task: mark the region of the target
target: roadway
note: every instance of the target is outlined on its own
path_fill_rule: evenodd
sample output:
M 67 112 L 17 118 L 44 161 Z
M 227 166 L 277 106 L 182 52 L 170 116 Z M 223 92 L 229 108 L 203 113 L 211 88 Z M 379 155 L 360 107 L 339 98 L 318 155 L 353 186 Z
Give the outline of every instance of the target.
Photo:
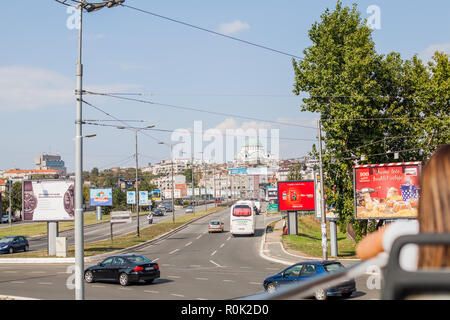
M 229 231 L 229 209 L 227 208 L 200 219 L 171 236 L 129 253 L 143 254 L 159 263 L 161 270 L 161 277 L 152 284 L 133 284 L 124 288 L 118 284 L 102 283 L 85 284 L 85 296 L 87 300 L 107 299 L 105 300 L 125 299 L 204 300 L 216 299 L 221 300 L 254 294 L 263 290 L 262 283 L 265 278 L 284 269 L 284 265 L 262 258 L 260 254 L 261 242 L 265 226 L 270 220 L 263 215 L 257 216 L 257 229 L 254 237 L 232 237 Z M 2 265 L 0 267 L 0 294 L 53 300 L 74 299 L 75 291 L 67 287 L 67 283 L 74 283 L 70 265 Z M 379 299 L 380 290 L 367 290 L 367 275 L 357 279 L 357 291 L 351 299 Z M 213 219 L 219 219 L 225 222 L 225 232 L 208 234 L 207 224 Z

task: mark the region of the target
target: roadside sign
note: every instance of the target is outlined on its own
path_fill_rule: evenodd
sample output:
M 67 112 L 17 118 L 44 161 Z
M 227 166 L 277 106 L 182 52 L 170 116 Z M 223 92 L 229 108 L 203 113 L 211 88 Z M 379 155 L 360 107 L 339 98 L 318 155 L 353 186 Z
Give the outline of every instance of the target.
M 130 223 L 132 222 L 131 215 L 131 211 L 116 211 L 110 213 L 110 222 L 111 224 L 122 223 Z
M 127 204 L 136 204 L 136 195 L 135 191 L 127 191 Z
M 148 192 L 149 191 L 139 191 L 139 205 L 144 206 L 145 206 L 149 205 Z

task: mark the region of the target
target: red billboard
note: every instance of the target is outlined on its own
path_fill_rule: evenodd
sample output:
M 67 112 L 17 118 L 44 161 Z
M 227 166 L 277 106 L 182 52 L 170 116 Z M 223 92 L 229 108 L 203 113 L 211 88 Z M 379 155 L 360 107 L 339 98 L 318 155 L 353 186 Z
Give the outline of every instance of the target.
M 315 211 L 315 189 L 313 180 L 308 180 L 306 181 L 284 181 L 278 182 L 278 202 L 280 211 Z
M 397 163 L 366 165 L 354 166 L 355 219 L 375 219 L 416 218 L 418 205 L 421 162 L 406 162 L 402 163 Z

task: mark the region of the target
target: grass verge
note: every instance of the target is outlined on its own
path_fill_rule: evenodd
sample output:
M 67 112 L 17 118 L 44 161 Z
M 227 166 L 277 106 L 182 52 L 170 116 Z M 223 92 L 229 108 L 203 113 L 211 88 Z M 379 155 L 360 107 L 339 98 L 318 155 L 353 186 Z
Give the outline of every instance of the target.
M 209 210 L 196 212 L 194 214 L 187 214 L 175 218 L 175 223 L 170 219 L 160 223 L 151 225 L 145 228 L 140 229 L 140 235 L 139 239 L 134 232 L 114 237 L 112 241 L 110 239 L 96 242 L 86 243 L 84 253 L 86 258 L 87 257 L 123 249 L 151 240 L 180 226 L 193 220 L 206 215 L 224 209 L 220 207 L 208 209 Z M 49 257 L 46 251 L 40 251 L 34 252 L 17 253 L 12 256 L 8 255 L 2 255 L 6 258 L 12 257 L 17 258 L 24 258 Z M 74 257 L 75 251 L 74 246 L 70 246 L 68 249 L 68 257 Z
M 307 256 L 322 257 L 321 234 L 321 221 L 315 219 L 315 215 L 309 215 L 305 216 L 299 217 L 298 222 L 298 235 L 282 235 L 282 242 L 285 248 L 300 252 Z M 347 238 L 345 234 L 340 231 L 338 226 L 337 234 L 338 246 L 338 254 L 337 258 L 356 258 L 356 244 L 351 240 Z M 330 242 L 328 238 L 328 253 L 331 253 Z M 327 228 L 327 234 L 330 235 L 329 225 Z

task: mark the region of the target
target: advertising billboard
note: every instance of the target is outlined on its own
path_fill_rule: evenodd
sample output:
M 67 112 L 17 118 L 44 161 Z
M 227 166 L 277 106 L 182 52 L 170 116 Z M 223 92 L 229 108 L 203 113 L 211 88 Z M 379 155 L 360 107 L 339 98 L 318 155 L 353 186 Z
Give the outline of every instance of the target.
M 161 201 L 161 190 L 158 189 L 156 190 L 151 191 L 150 196 L 151 194 L 151 199 L 154 201 Z
M 267 194 L 268 200 L 276 200 L 278 196 L 278 190 L 274 187 L 268 187 L 267 190 Z
M 112 206 L 112 190 L 111 188 L 103 189 L 97 189 L 93 188 L 91 189 L 90 190 L 90 205 L 93 206 Z
M 421 168 L 421 162 L 406 162 L 402 163 L 394 163 L 354 166 L 354 195 L 355 219 L 375 219 L 416 218 L 418 210 L 419 188 L 419 183 Z
M 315 211 L 315 188 L 313 180 L 306 180 L 304 181 L 281 181 L 277 183 L 278 187 L 278 202 L 280 211 Z
M 135 191 L 127 191 L 127 204 L 136 204 L 136 195 Z
M 136 180 L 127 179 L 121 178 L 119 178 L 118 183 L 120 188 L 123 189 L 135 188 L 136 187 L 135 184 Z M 140 179 L 138 179 L 138 183 L 140 186 Z
M 139 191 L 139 205 L 144 206 L 145 206 L 149 205 L 148 192 L 149 191 Z
M 243 175 L 247 174 L 247 168 L 230 168 L 229 170 L 229 174 L 243 174 Z
M 22 197 L 23 217 L 24 221 L 55 221 L 74 220 L 74 180 L 23 180 Z

